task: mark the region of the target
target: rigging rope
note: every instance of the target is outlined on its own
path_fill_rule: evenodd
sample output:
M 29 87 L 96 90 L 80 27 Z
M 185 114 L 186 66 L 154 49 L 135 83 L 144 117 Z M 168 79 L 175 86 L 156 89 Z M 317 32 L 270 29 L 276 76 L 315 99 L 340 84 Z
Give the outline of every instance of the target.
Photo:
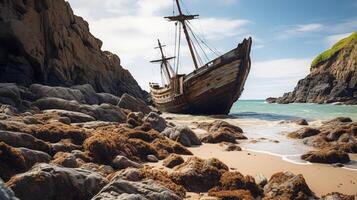
M 188 27 L 196 42 L 199 47 L 203 53 L 203 54 L 205 57 L 207 62 L 209 62 L 210 59 L 209 58 L 201 45 L 198 39 L 197 38 L 196 34 L 192 31 L 191 26 L 188 25 Z

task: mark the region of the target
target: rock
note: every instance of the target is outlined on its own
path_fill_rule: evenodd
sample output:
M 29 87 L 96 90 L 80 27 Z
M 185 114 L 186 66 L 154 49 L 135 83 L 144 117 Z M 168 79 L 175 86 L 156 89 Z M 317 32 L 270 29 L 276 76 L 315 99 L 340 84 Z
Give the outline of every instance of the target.
M 123 156 L 117 155 L 119 156 L 116 156 L 114 160 L 112 162 L 112 167 L 116 169 L 120 169 L 118 170 L 124 169 L 130 167 L 137 168 L 141 168 L 144 166 L 136 162 L 132 161 L 129 159 Z
M 97 104 L 102 104 L 104 103 L 113 105 L 117 106 L 120 101 L 120 98 L 114 95 L 107 93 L 97 93 L 98 101 L 100 102 Z
M 107 104 L 96 105 L 92 105 L 80 104 L 77 102 L 73 101 L 69 101 L 57 98 L 43 98 L 45 99 L 40 99 L 34 102 L 33 105 L 36 106 L 42 110 L 56 109 L 57 110 L 65 110 L 73 112 L 78 112 L 83 113 L 92 117 L 100 121 L 123 122 L 127 119 L 125 115 L 119 107 Z
M 79 162 L 78 162 L 76 157 L 70 153 L 64 152 L 58 152 L 60 153 L 56 153 L 54 157 L 54 160 L 51 161 L 52 164 L 54 164 L 69 168 L 78 168 L 80 166 Z
M 52 87 L 44 85 L 36 84 L 32 84 L 29 88 L 30 91 L 35 95 L 37 99 L 48 98 L 46 97 L 59 98 L 71 101 L 73 100 L 79 103 L 86 103 L 85 97 L 81 91 L 77 89 L 68 88 L 64 87 Z
M 232 199 L 245 200 L 255 200 L 255 199 L 248 190 L 226 190 L 220 191 L 210 190 L 209 195 L 212 196 L 219 198 L 217 199 L 228 200 Z M 216 198 L 214 199 L 208 199 L 211 200 L 216 200 Z M 201 197 L 200 199 L 202 199 Z
M 325 124 L 340 123 L 352 122 L 352 119 L 348 117 L 338 117 L 336 118 L 335 118 L 329 121 L 325 122 Z
M 99 97 L 96 92 L 92 86 L 93 85 L 87 84 L 83 84 L 85 85 L 76 85 L 71 87 L 72 89 L 79 90 L 82 94 L 86 103 L 91 105 L 96 104 L 107 103 L 105 102 L 100 102 Z M 59 98 L 61 98 L 60 96 Z M 70 98 L 69 100 L 71 100 Z M 114 105 L 116 105 L 115 103 Z
M 177 184 L 182 186 L 186 189 L 191 192 L 206 192 L 210 189 L 218 185 L 220 181 L 221 176 L 224 172 L 228 171 L 228 167 L 220 161 L 216 159 L 203 160 L 199 158 L 195 157 L 191 157 L 186 161 L 182 164 L 176 167 L 174 172 L 170 175 L 172 180 Z
M 158 162 L 159 161 L 157 157 L 154 155 L 148 155 L 147 158 L 148 161 L 151 162 Z
M 345 104 L 357 104 L 356 98 L 357 78 L 356 65 L 357 51 L 355 47 L 357 43 L 357 31 L 350 36 L 342 41 L 340 41 L 330 49 L 318 56 L 313 62 L 311 66 L 310 73 L 307 77 L 299 81 L 293 92 L 286 93 L 281 97 L 276 100 L 279 103 L 328 103 L 341 102 Z
M 321 150 L 319 151 L 311 151 L 306 154 L 305 154 L 300 157 L 304 160 L 315 163 L 326 163 L 330 164 L 335 163 L 346 163 L 350 162 L 350 159 L 348 154 L 344 152 L 340 151 L 332 150 Z
M 322 200 L 355 200 L 356 198 L 356 194 L 355 196 L 351 195 L 347 195 L 336 192 L 333 192 L 326 195 L 323 195 L 321 199 Z
M 80 169 L 59 167 L 54 165 L 41 163 L 36 165 L 29 171 L 25 173 L 16 175 L 9 180 L 6 184 L 10 189 L 12 189 L 19 198 L 25 200 L 51 199 L 55 198 L 61 200 L 90 199 L 101 190 L 103 186 L 107 184 L 107 180 L 97 173 L 91 171 Z
M 83 144 L 84 148 L 93 159 L 95 162 L 103 164 L 111 164 L 113 159 L 118 155 L 126 156 L 128 158 L 133 161 L 147 161 L 149 155 L 153 155 L 160 159 L 166 158 L 169 154 L 173 153 L 189 155 L 193 154 L 181 145 L 166 138 L 155 131 L 144 132 L 144 131 L 113 126 L 114 127 L 108 127 L 104 130 L 95 130 L 92 134 Z
M 41 124 L 40 120 L 39 122 L 35 117 L 29 116 L 27 116 L 23 118 L 23 122 L 26 124 Z
M 69 125 L 71 124 L 71 122 L 70 118 L 66 117 L 60 117 L 59 116 L 58 121 L 64 124 Z
M 272 176 L 268 182 L 264 187 L 264 200 L 273 199 L 315 199 L 314 195 L 306 183 L 306 182 L 302 175 L 295 175 L 290 172 L 280 172 L 273 175 Z
M 259 186 L 263 188 L 268 182 L 267 178 L 262 174 L 260 173 L 258 174 L 257 174 L 255 178 L 256 182 Z
M 20 200 L 14 195 L 13 191 L 6 187 L 3 181 L 0 178 L 0 199 L 3 200 Z
M 18 88 L 15 84 L 11 83 L 0 83 L 0 104 L 5 104 L 10 105 L 16 107 L 20 107 L 21 105 L 21 99 L 20 92 Z
M 18 109 L 10 105 L 1 105 L 0 103 L 0 113 L 2 113 L 9 116 L 13 116 L 17 114 L 18 113 Z
M 153 129 L 158 130 L 156 131 L 160 132 L 164 131 L 167 126 L 166 122 L 167 121 L 158 114 L 154 112 L 151 112 L 144 118 L 144 122 L 149 123 Z
M 146 93 L 142 91 L 138 84 L 129 72 L 122 67 L 118 56 L 106 51 L 101 51 L 102 43 L 99 39 L 95 38 L 89 31 L 89 25 L 85 20 L 78 16 L 74 15 L 69 3 L 63 0 L 55 1 L 46 1 L 30 0 L 29 2 L 13 1 L 7 1 L 1 4 L 0 11 L 0 17 L 2 22 L 0 26 L 1 33 L 0 40 L 6 42 L 2 43 L 0 52 L 2 52 L 0 68 L 3 70 L 0 76 L 0 82 L 7 82 L 16 83 L 22 85 L 29 85 L 35 83 L 41 83 L 47 85 L 66 86 L 70 86 L 89 83 L 97 92 L 102 92 L 111 93 L 118 96 L 127 93 L 141 99 L 145 99 Z
M 171 139 L 180 143 L 185 146 L 190 147 L 196 145 L 201 145 L 201 143 L 199 139 L 196 135 L 189 127 L 185 126 L 175 126 L 177 127 L 170 128 L 166 128 L 161 134 Z
M 163 199 L 178 200 L 182 199 L 170 190 L 158 184 L 152 180 L 147 180 L 140 182 L 134 182 L 120 179 L 116 179 L 103 188 L 96 196 L 91 199 L 94 200 L 120 200 L 151 199 Z
M 236 144 L 230 143 L 226 146 L 225 151 L 242 151 L 241 147 L 237 146 Z
M 272 103 L 276 103 L 277 99 L 278 98 L 270 97 L 266 99 L 266 102 L 272 104 Z
M 0 129 L 0 141 L 4 142 L 11 146 L 16 147 L 24 147 L 30 149 L 42 151 L 47 153 L 51 152 L 51 146 L 47 143 L 34 137 L 31 135 L 24 133 L 15 132 L 7 131 L 1 131 Z
M 314 128 L 307 127 L 305 128 L 299 129 L 299 130 L 288 134 L 289 137 L 294 138 L 302 139 L 304 138 L 313 136 L 319 134 L 320 132 L 319 130 Z
M 53 109 L 51 110 L 45 110 L 42 112 L 47 113 L 55 113 L 62 117 L 66 117 L 70 119 L 71 123 L 80 123 L 94 121 L 97 120 L 91 116 L 87 115 L 83 113 L 71 111 L 61 110 L 57 109 Z
M 234 134 L 227 132 L 214 132 L 212 133 L 202 137 L 201 140 L 201 142 L 208 143 L 219 143 L 223 142 L 236 143 L 236 138 Z
M 172 154 L 166 158 L 163 162 L 163 166 L 167 167 L 168 168 L 174 168 L 174 167 L 179 165 L 183 163 L 184 163 L 184 159 L 180 156 L 175 154 Z
M 127 116 L 127 125 L 128 123 L 131 127 L 132 128 L 138 127 L 143 125 L 144 121 L 143 123 L 143 115 L 145 115 L 141 112 L 136 112 L 138 113 L 132 112 L 130 112 Z M 151 125 L 150 126 L 151 128 Z
M 307 126 L 308 124 L 307 120 L 305 119 L 296 119 L 298 120 L 294 120 L 294 124 L 295 123 L 298 125 Z
M 52 159 L 52 157 L 48 154 L 44 152 L 40 151 L 33 150 L 21 147 L 22 148 L 18 148 L 18 149 L 21 153 L 25 160 L 26 165 L 28 169 L 30 168 L 37 163 L 49 163 Z
M 142 112 L 145 114 L 149 114 L 151 110 L 148 107 L 145 102 L 130 95 L 125 93 L 126 94 L 123 94 L 119 102 L 118 106 L 121 108 L 127 109 L 130 110 L 134 112 Z

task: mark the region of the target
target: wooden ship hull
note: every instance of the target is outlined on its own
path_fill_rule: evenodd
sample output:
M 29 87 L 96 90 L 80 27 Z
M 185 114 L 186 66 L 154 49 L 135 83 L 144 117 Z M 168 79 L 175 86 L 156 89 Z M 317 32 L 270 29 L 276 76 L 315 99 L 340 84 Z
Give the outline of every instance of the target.
M 165 112 L 187 114 L 217 115 L 222 114 L 228 114 L 234 102 L 238 100 L 242 93 L 251 65 L 250 53 L 252 44 L 252 39 L 250 38 L 244 40 L 238 47 L 227 53 L 217 58 L 187 75 L 177 75 L 171 78 L 170 84 L 164 87 L 160 87 L 156 84 L 150 84 L 152 99 L 155 105 L 160 111 Z

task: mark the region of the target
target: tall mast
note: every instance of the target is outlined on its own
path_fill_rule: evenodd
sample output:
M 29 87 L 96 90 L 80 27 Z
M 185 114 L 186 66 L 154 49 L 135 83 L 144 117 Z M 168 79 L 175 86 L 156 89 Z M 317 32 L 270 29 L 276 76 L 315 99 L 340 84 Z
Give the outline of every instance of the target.
M 167 78 L 169 83 L 171 79 L 171 76 L 175 76 L 175 75 L 172 69 L 169 65 L 168 61 L 176 57 L 172 57 L 166 58 L 163 51 L 164 44 L 163 46 L 158 38 L 158 47 L 155 47 L 159 49 L 160 49 L 161 57 L 162 58 L 158 60 L 154 60 L 150 62 L 155 63 L 160 62 L 162 67 L 163 64 L 164 68 L 164 69 L 168 77 Z
M 177 7 L 179 12 L 179 15 L 177 16 L 164 17 L 172 21 L 177 21 L 181 23 L 186 37 L 187 43 L 188 44 L 192 59 L 196 69 L 200 68 L 199 67 L 198 64 L 194 50 L 192 42 L 190 38 L 190 36 L 187 30 L 186 22 L 184 21 L 189 20 L 195 19 L 200 15 L 186 15 L 182 13 L 181 7 L 179 1 L 180 0 L 176 0 Z

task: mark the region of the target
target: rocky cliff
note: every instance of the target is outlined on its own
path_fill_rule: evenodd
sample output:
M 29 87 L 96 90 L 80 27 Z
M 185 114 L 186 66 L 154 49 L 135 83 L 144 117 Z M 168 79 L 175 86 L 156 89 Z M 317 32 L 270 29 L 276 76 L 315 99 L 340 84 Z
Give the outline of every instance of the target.
M 357 104 L 357 31 L 351 35 L 335 44 L 332 48 L 322 53 L 313 61 L 310 74 L 305 78 L 299 81 L 293 92 L 286 93 L 284 96 L 276 99 L 272 97 L 266 100 L 270 102 L 285 103 L 328 103 L 341 102 L 347 104 Z
M 26 86 L 35 83 L 40 83 L 48 85 L 69 86 L 89 83 L 98 92 L 102 92 L 111 93 L 119 96 L 124 93 L 128 93 L 132 95 L 143 99 L 145 95 L 135 80 L 127 70 L 123 69 L 118 56 L 106 51 L 101 51 L 102 42 L 91 34 L 89 30 L 88 23 L 79 16 L 74 15 L 69 3 L 62 0 L 0 0 L 0 82 L 11 82 Z

